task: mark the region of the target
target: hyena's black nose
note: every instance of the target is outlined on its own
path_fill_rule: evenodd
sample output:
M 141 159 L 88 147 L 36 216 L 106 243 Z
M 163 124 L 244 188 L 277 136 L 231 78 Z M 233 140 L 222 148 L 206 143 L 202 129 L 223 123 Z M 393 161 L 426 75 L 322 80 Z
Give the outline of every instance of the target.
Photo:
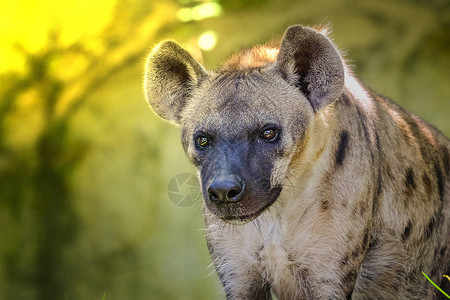
M 237 176 L 231 175 L 233 176 L 216 176 L 208 188 L 208 196 L 210 201 L 217 204 L 230 203 L 241 201 L 243 197 L 245 192 L 245 184 Z

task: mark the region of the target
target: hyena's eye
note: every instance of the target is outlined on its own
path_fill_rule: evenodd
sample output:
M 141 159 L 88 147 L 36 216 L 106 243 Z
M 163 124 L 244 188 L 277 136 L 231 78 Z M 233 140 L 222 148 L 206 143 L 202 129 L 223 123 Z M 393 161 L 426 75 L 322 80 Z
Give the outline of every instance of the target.
M 270 127 L 266 126 L 261 132 L 260 137 L 262 139 L 269 142 L 276 142 L 279 138 L 279 129 L 275 127 Z
M 201 149 L 205 148 L 210 144 L 210 140 L 209 139 L 206 135 L 200 134 L 195 137 L 195 141 L 197 148 Z

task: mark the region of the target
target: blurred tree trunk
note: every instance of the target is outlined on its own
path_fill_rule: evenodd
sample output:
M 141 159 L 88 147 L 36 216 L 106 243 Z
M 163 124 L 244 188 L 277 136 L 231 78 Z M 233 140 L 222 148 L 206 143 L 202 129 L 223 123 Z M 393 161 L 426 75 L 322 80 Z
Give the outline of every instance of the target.
M 65 265 L 63 251 L 75 240 L 78 229 L 78 221 L 76 213 L 73 208 L 70 190 L 70 173 L 79 161 L 75 160 L 70 164 L 63 166 L 58 165 L 66 149 L 64 142 L 67 122 L 59 124 L 51 124 L 42 134 L 37 143 L 36 167 L 33 178 L 32 187 L 34 194 L 34 206 L 36 217 L 39 221 L 37 230 L 34 275 L 36 285 L 38 289 L 38 299 L 62 299 L 64 295 L 64 290 L 68 274 L 60 267 Z
M 11 74 L 3 74 L 0 79 L 7 84 L 0 88 L 0 180 L 2 184 L 0 191 L 0 203 L 15 219 L 14 226 L 33 225 L 29 229 L 34 238 L 25 241 L 23 236 L 14 236 L 9 240 L 11 244 L 5 253 L 1 253 L 8 278 L 12 284 L 7 284 L 6 291 L 0 291 L 0 295 L 12 299 L 32 297 L 38 299 L 65 299 L 72 270 L 67 262 L 66 251 L 76 239 L 80 223 L 72 199 L 71 175 L 83 159 L 90 147 L 86 143 L 69 141 L 70 135 L 69 131 L 73 116 L 84 104 L 88 96 L 100 87 L 102 83 L 122 69 L 140 60 L 157 35 L 172 19 L 166 17 L 169 11 L 173 16 L 173 7 L 170 1 L 161 6 L 141 0 L 118 1 L 110 22 L 96 41 L 101 45 L 100 49 L 89 49 L 82 40 L 69 46 L 62 46 L 57 29 L 50 33 L 48 46 L 37 54 L 22 51 L 29 73 L 23 75 Z M 13 112 L 19 98 L 32 89 L 41 99 L 41 110 L 32 113 L 42 115 L 43 125 L 32 145 L 33 152 L 18 151 L 6 143 L 9 133 L 5 122 Z M 88 61 L 75 77 L 66 73 L 66 64 L 81 64 Z M 32 287 L 32 292 L 21 292 L 16 289 L 25 284 Z M 23 260 L 26 252 L 31 252 L 30 264 L 25 266 Z M 21 212 L 26 205 L 30 207 L 31 215 L 26 216 Z M 34 126 L 34 124 L 21 124 L 27 126 Z M 24 220 L 31 217 L 32 221 Z

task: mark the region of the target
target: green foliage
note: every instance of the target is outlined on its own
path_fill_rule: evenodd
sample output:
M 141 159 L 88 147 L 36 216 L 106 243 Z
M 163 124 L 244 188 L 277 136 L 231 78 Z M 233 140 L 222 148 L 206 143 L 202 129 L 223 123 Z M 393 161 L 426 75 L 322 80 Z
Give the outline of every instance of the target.
M 437 289 L 444 295 L 448 298 L 450 299 L 450 296 L 446 293 L 436 284 L 423 272 L 422 273 L 433 286 L 437 288 L 435 289 Z
M 220 2 L 224 7 L 224 8 L 232 10 L 235 9 L 248 9 L 265 3 L 269 1 L 267 0 L 250 0 L 246 1 L 232 0 L 221 0 Z

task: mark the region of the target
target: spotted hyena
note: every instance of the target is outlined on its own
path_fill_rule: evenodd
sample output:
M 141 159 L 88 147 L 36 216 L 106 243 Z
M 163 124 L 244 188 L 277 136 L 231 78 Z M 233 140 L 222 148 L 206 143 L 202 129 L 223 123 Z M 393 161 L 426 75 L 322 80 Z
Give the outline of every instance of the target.
M 448 292 L 449 284 L 442 275 L 450 273 L 450 142 L 444 135 L 418 117 L 361 84 L 348 69 L 336 48 L 323 31 L 293 25 L 285 32 L 279 47 L 259 46 L 232 57 L 218 71 L 207 71 L 174 41 L 164 41 L 149 54 L 145 78 L 145 90 L 147 99 L 157 115 L 180 124 L 182 143 L 187 156 L 198 169 L 204 201 L 204 216 L 209 250 L 228 299 L 270 299 L 272 293 L 283 299 L 435 299 L 443 296 L 422 276 L 423 271 Z

